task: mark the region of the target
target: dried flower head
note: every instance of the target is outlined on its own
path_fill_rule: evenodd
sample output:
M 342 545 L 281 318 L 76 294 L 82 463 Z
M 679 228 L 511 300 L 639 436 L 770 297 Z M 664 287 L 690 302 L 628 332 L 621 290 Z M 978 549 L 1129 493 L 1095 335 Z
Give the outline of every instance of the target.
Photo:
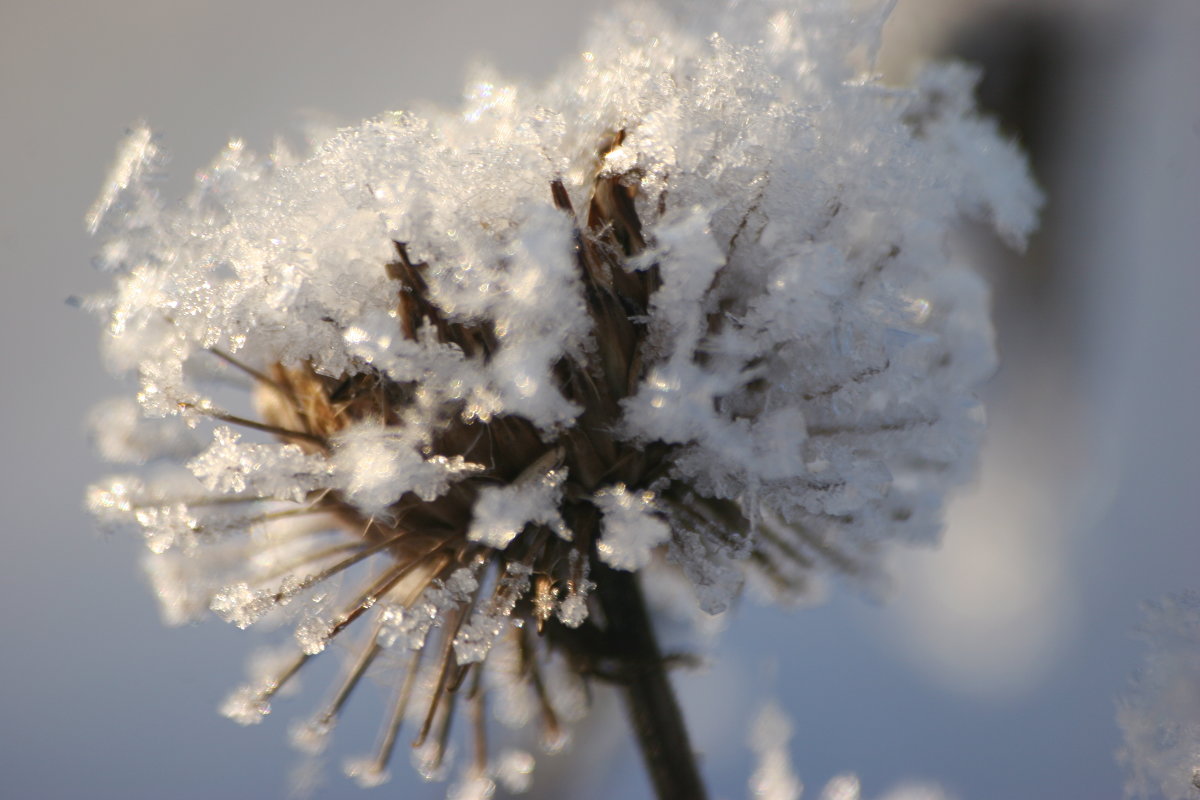
M 552 747 L 582 707 L 581 681 L 603 678 L 631 687 L 633 714 L 665 714 L 661 663 L 633 573 L 662 568 L 682 570 L 705 611 L 723 611 L 750 573 L 786 599 L 802 594 L 815 567 L 867 571 L 880 541 L 933 536 L 944 494 L 970 464 L 981 419 L 973 389 L 993 368 L 985 286 L 954 252 L 947 233 L 965 216 L 985 218 L 1016 243 L 1031 229 L 1037 198 L 1018 153 L 972 113 L 972 76 L 960 67 L 929 70 L 912 89 L 887 88 L 865 73 L 885 12 L 853 16 L 838 3 L 785 4 L 763 0 L 682 23 L 645 7 L 604 20 L 580 62 L 538 92 L 480 78 L 461 113 L 425 119 L 399 112 L 344 129 L 301 159 L 282 148 L 262 159 L 233 141 L 180 204 L 162 205 L 153 187 L 162 156 L 147 128 L 132 132 L 88 225 L 105 235 L 99 261 L 115 275 L 116 291 L 96 302 L 109 320 L 104 349 L 115 370 L 138 374 L 137 404 L 107 405 L 96 419 L 109 458 L 152 463 L 144 476 L 116 478 L 92 490 L 91 506 L 101 518 L 133 523 L 145 533 L 151 574 L 170 622 L 211 611 L 241 627 L 284 614 L 295 622 L 295 647 L 231 697 L 224 711 L 242 723 L 260 720 L 286 681 L 351 626 L 363 632 L 341 686 L 296 738 L 317 748 L 363 675 L 376 670 L 396 685 L 376 754 L 350 767 L 366 783 L 383 778 L 402 723 L 411 718 L 427 775 L 440 771 L 456 701 L 470 704 L 474 742 L 466 786 L 523 783 L 528 755 L 489 761 L 484 697 L 498 688 L 508 722 L 537 720 Z

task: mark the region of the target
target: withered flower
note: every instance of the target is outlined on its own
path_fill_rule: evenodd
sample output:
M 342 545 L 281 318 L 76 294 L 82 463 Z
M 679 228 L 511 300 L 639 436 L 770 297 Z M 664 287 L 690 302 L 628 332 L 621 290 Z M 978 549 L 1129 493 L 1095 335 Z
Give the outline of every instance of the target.
M 317 749 L 364 676 L 373 672 L 394 687 L 377 752 L 348 768 L 366 784 L 382 779 L 406 724 L 427 775 L 440 773 L 458 705 L 471 722 L 463 795 L 528 782 L 529 755 L 490 756 L 489 698 L 518 726 L 537 718 L 545 745 L 557 748 L 595 680 L 622 688 L 659 797 L 702 797 L 704 792 L 640 585 L 667 569 L 684 573 L 704 611 L 722 612 L 749 575 L 784 599 L 802 595 L 816 568 L 869 573 L 880 541 L 934 535 L 944 493 L 970 464 L 980 420 L 973 389 L 992 367 L 984 284 L 954 254 L 948 234 L 964 215 L 984 216 L 1015 242 L 1029 231 L 1037 198 L 1017 153 L 971 112 L 971 77 L 960 69 L 931 70 L 913 89 L 887 89 L 859 71 L 883 15 L 851 16 L 820 4 L 798 10 L 768 1 L 740 5 L 737 19 L 700 15 L 696 33 L 648 8 L 603 22 L 579 65 L 539 92 L 479 80 L 463 113 L 429 120 L 396 113 L 344 129 L 303 159 L 281 150 L 261 160 L 234 141 L 180 205 L 164 206 L 153 189 L 160 151 L 148 129 L 133 131 L 89 224 L 106 235 L 99 260 L 115 274 L 116 292 L 95 302 L 109 320 L 105 349 L 116 370 L 138 373 L 138 406 L 108 404 L 96 416 L 102 448 L 111 459 L 152 463 L 146 476 L 114 478 L 91 493 L 97 515 L 141 527 L 151 551 L 150 570 L 169 621 L 187 620 L 208 609 L 243 628 L 267 616 L 293 619 L 296 643 L 227 701 L 225 712 L 243 723 L 262 719 L 278 691 L 332 641 L 357 636 L 343 682 L 295 738 Z

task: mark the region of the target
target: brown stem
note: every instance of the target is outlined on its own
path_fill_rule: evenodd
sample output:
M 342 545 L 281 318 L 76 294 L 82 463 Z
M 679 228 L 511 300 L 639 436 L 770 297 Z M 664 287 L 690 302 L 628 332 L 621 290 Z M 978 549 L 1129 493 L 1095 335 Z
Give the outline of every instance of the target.
M 705 800 L 707 792 L 701 778 L 682 714 L 666 672 L 664 661 L 647 610 L 639 582 L 633 573 L 608 568 L 597 563 L 597 596 L 607 623 L 606 638 L 612 648 L 611 656 L 616 662 L 616 682 L 621 686 L 632 726 L 658 800 Z

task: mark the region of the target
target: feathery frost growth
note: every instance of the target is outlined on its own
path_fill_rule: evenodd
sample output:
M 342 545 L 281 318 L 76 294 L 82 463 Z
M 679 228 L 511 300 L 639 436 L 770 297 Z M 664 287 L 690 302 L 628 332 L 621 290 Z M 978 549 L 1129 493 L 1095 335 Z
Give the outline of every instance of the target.
M 427 776 L 442 775 L 456 705 L 467 704 L 473 757 L 458 785 L 485 797 L 497 781 L 522 786 L 533 762 L 525 751 L 494 760 L 485 746 L 491 713 L 517 727 L 537 720 L 548 748 L 563 746 L 566 723 L 583 712 L 586 680 L 615 680 L 661 658 L 620 638 L 644 607 L 622 610 L 640 572 L 681 569 L 705 611 L 724 611 L 748 575 L 786 600 L 803 595 L 814 571 L 870 572 L 880 543 L 934 538 L 945 493 L 970 469 L 982 420 L 974 389 L 994 368 L 986 286 L 955 249 L 951 231 L 965 219 L 983 220 L 1018 247 L 1032 228 L 1038 199 L 1019 153 L 973 112 L 973 74 L 958 65 L 928 68 L 912 87 L 886 87 L 868 72 L 887 8 L 853 13 L 840 2 L 749 0 L 726 12 L 696 7 L 684 21 L 643 6 L 599 19 L 583 56 L 542 89 L 477 78 L 458 112 L 422 117 L 396 111 L 341 130 L 303 157 L 282 148 L 262 157 L 231 141 L 181 202 L 163 203 L 154 187 L 163 167 L 159 140 L 143 127 L 131 133 L 87 225 L 102 238 L 97 262 L 114 276 L 115 291 L 92 302 L 105 318 L 104 353 L 113 370 L 137 376 L 136 400 L 106 406 L 95 418 L 105 456 L 146 467 L 92 488 L 89 505 L 105 523 L 128 524 L 146 536 L 149 570 L 170 623 L 211 612 L 242 628 L 266 618 L 291 620 L 296 641 L 226 702 L 229 717 L 255 723 L 299 669 L 352 626 L 360 637 L 342 682 L 297 739 L 316 751 L 362 677 L 377 673 L 394 691 L 376 753 L 348 765 L 363 784 L 383 780 L 402 724 L 413 725 L 418 765 Z
M 1124 735 L 1124 745 L 1118 752 L 1118 759 L 1128 770 L 1127 795 L 1145 797 L 1160 795 L 1168 800 L 1188 800 L 1200 796 L 1200 677 L 1200 595 L 1185 594 L 1169 597 L 1148 609 L 1142 631 L 1151 646 L 1132 689 L 1118 704 L 1117 719 Z

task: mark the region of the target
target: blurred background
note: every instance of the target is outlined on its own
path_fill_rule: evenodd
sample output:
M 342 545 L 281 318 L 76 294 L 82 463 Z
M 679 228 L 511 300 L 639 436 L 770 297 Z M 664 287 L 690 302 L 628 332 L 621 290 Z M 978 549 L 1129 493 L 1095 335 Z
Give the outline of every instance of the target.
M 933 781 L 961 800 L 1120 798 L 1124 777 L 1112 755 L 1121 742 L 1113 706 L 1143 654 L 1134 632 L 1141 602 L 1200 584 L 1200 358 L 1200 3 L 1189 0 L 901 0 L 885 33 L 880 69 L 897 82 L 930 57 L 962 58 L 985 68 L 979 99 L 1028 150 L 1048 199 L 1042 229 L 1023 258 L 979 242 L 979 257 L 994 281 L 1002 367 L 988 390 L 991 428 L 978 483 L 954 503 L 941 549 L 896 555 L 892 583 L 882 595 L 834 586 L 825 606 L 787 611 L 746 603 L 731 615 L 706 667 L 678 679 L 715 797 L 743 798 L 753 765 L 746 730 L 763 703 L 776 700 L 794 722 L 791 757 L 812 798 L 834 774 L 856 771 L 868 799 L 910 780 Z M 297 756 L 286 746 L 286 723 L 308 711 L 324 687 L 319 678 L 259 727 L 239 728 L 215 713 L 260 638 L 217 623 L 167 630 L 137 564 L 140 542 L 100 536 L 81 507 L 84 487 L 107 471 L 91 454 L 83 423 L 90 406 L 122 389 L 98 364 L 97 322 L 64 301 L 103 288 L 82 223 L 127 125 L 143 118 L 160 132 L 174 159 L 167 193 L 178 194 L 231 136 L 261 150 L 305 121 L 350 122 L 389 109 L 455 103 L 470 63 L 486 60 L 516 81 L 543 80 L 574 53 L 599 0 L 468 1 L 150 0 L 0 0 L 0 336 L 4 522 L 0 576 L 0 796 L 16 798 L 283 798 Z M 649 787 L 619 719 L 601 707 L 562 757 L 542 759 L 533 797 L 649 797 Z M 339 729 L 329 781 L 315 790 L 318 798 L 437 797 L 445 787 L 425 785 L 400 762 L 388 787 L 364 793 L 338 774 L 336 758 L 368 749 L 375 727 L 365 720 Z

